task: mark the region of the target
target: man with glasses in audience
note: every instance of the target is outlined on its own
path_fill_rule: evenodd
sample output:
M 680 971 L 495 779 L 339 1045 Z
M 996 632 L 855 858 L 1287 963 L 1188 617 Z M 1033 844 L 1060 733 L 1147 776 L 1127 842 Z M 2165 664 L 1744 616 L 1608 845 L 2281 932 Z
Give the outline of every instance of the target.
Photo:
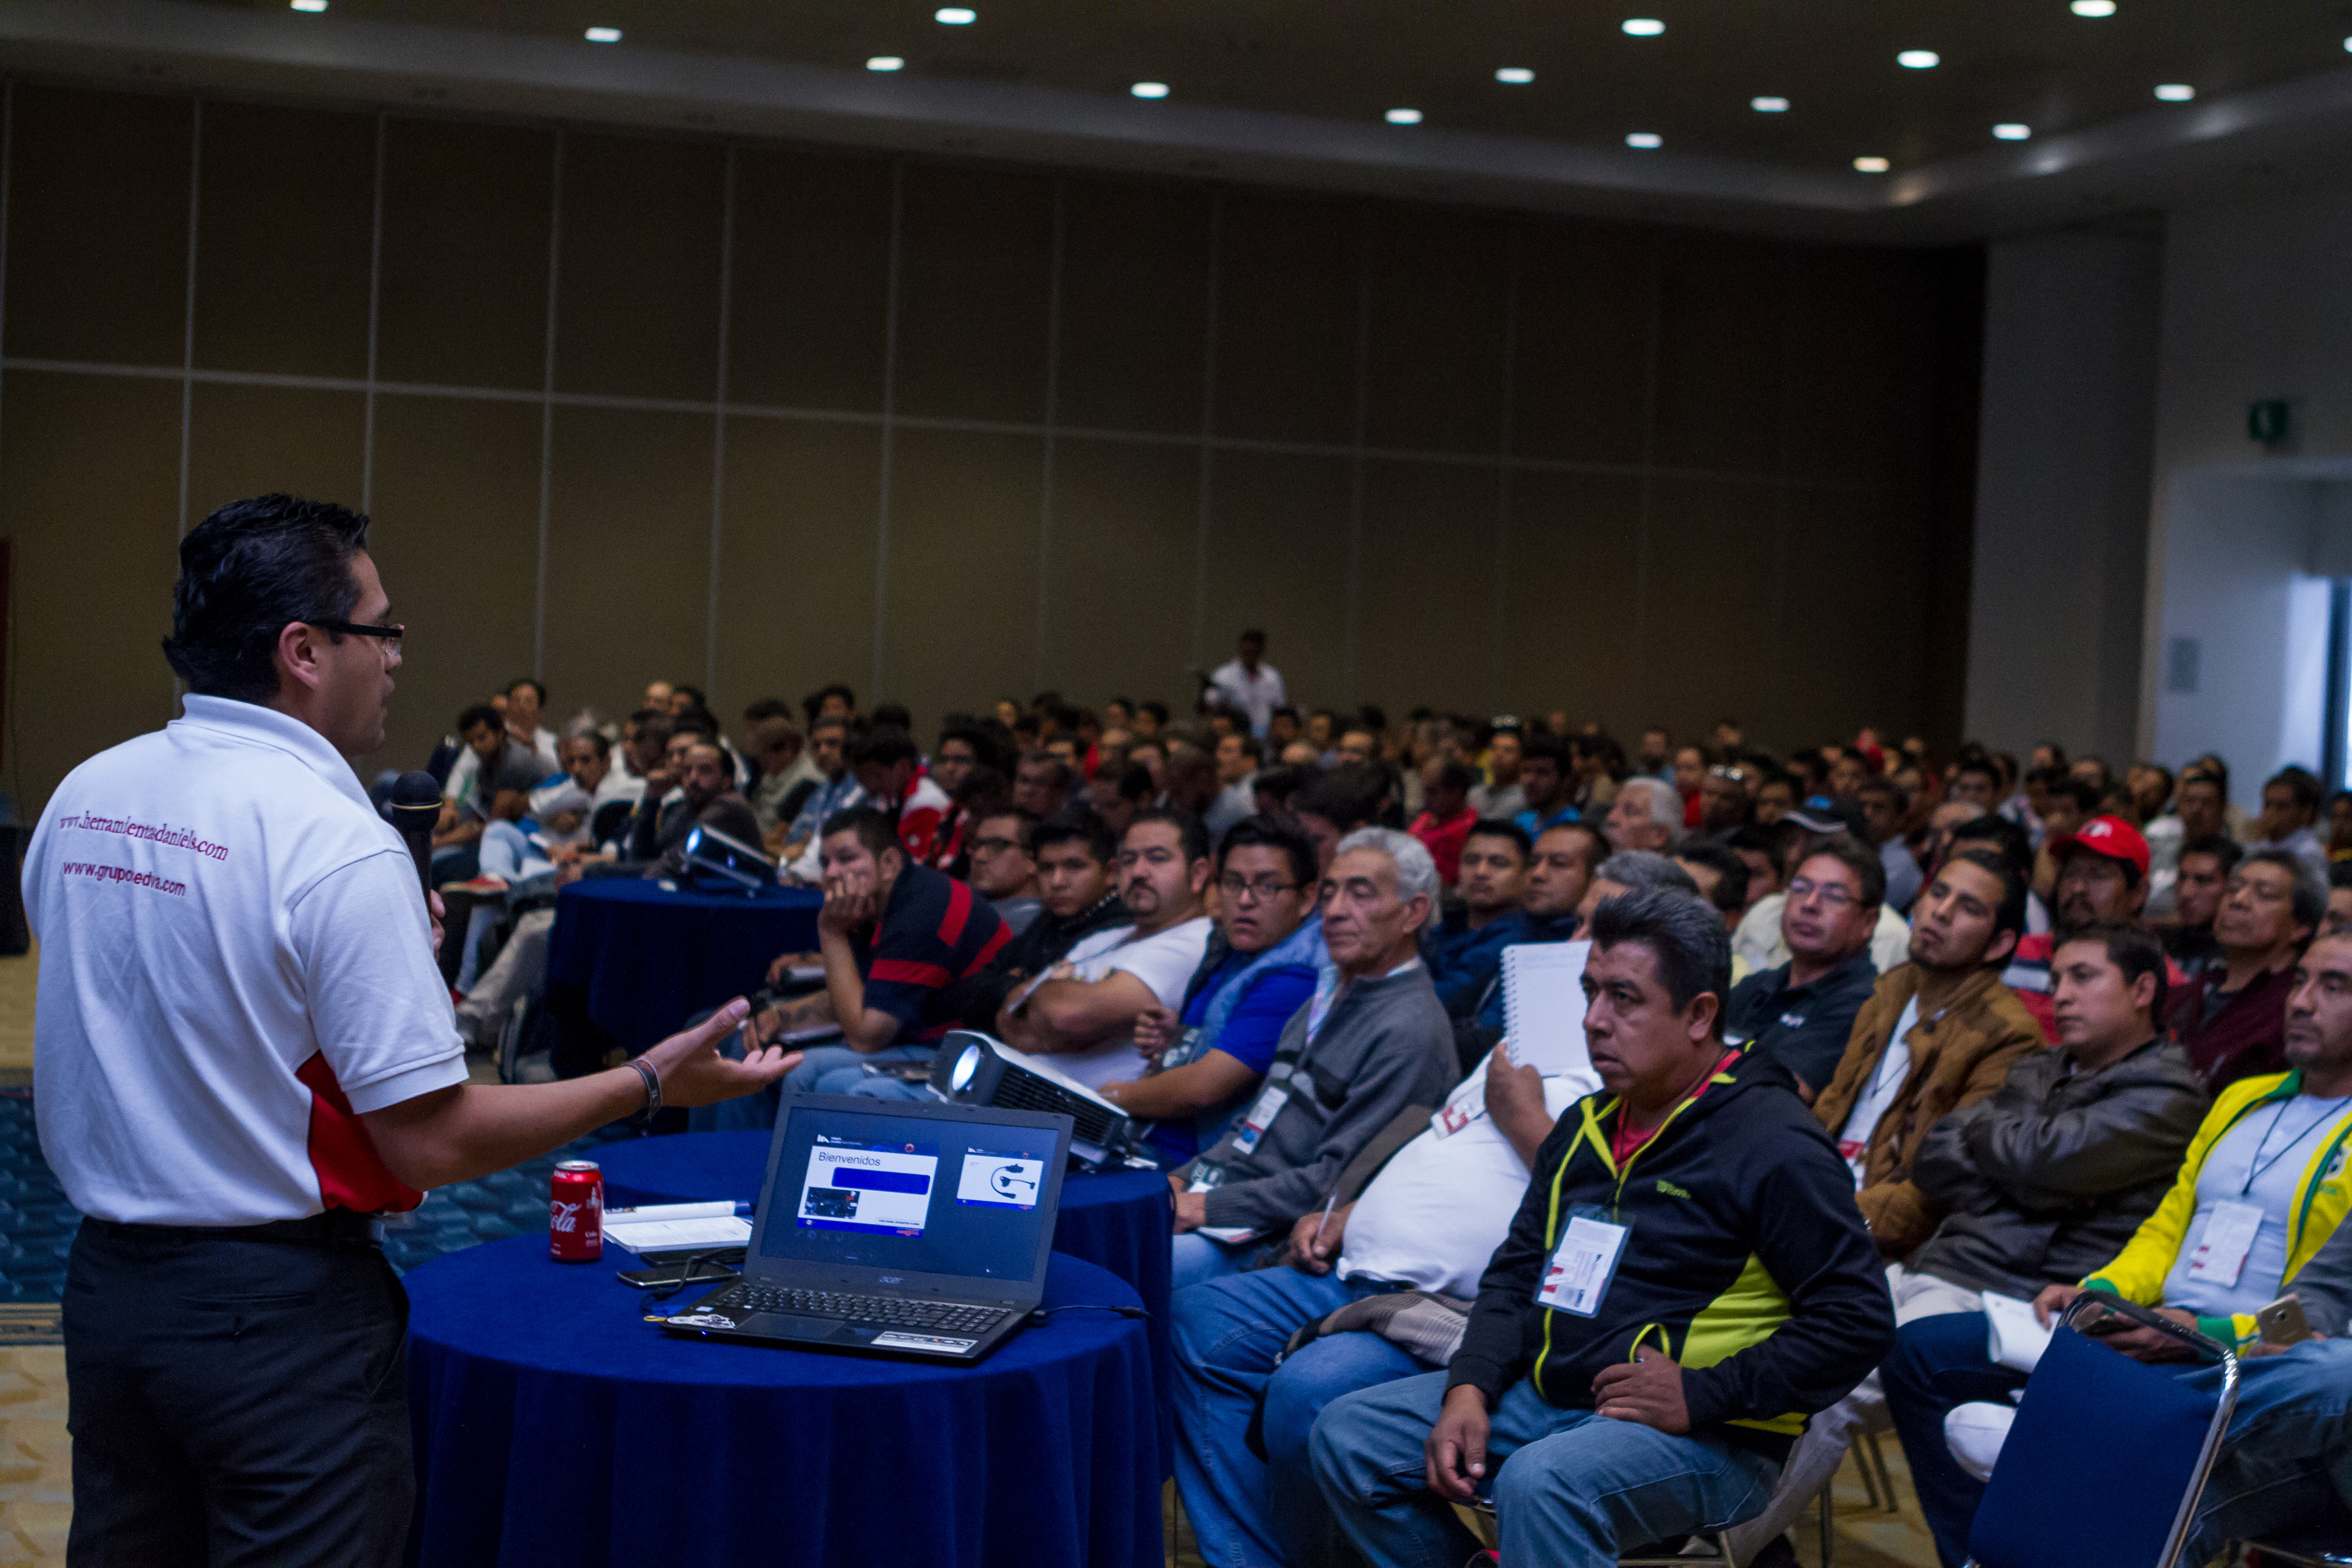
M 2294 987 L 2294 965 L 2326 916 L 2326 892 L 2306 860 L 2291 850 L 2273 848 L 2249 852 L 2232 871 L 2213 925 L 2221 957 L 2178 994 L 2168 1021 L 2210 1089 L 2216 1092 L 2242 1078 L 2284 1070 L 2284 1005 Z
M 1850 804 L 1815 795 L 1781 816 L 1778 830 L 1783 835 L 1783 877 L 1791 877 L 1820 840 L 1842 833 L 1860 840 L 1866 837 L 1860 811 Z M 1757 899 L 1731 937 L 1736 972 L 1749 975 L 1787 965 L 1792 956 L 1785 937 L 1782 921 L 1788 896 L 1785 884 L 1781 890 Z M 1882 973 L 1906 961 L 1910 933 L 1906 921 L 1881 902 L 1868 943 L 1874 965 Z
M 1397 830 L 1365 827 L 1341 840 L 1320 889 L 1321 935 L 1330 965 L 1319 970 L 1313 996 L 1286 1024 L 1263 1087 L 1241 1116 L 1210 1148 L 1170 1176 L 1175 1202 L 1172 1288 L 1177 1289 L 1249 1268 L 1269 1244 L 1278 1246 L 1301 1216 L 1329 1203 L 1341 1173 L 1360 1150 L 1410 1105 L 1433 1110 L 1457 1076 L 1447 1023 L 1417 952 L 1419 937 L 1439 887 L 1425 847 Z
M 997 1016 L 996 1037 L 1091 1087 L 1142 1077 L 1144 1058 L 1134 1037 L 1137 1022 L 1150 1008 L 1181 1005 L 1190 978 L 1199 967 L 1213 926 L 1202 906 L 1213 867 L 1204 828 L 1191 815 L 1155 809 L 1138 814 L 1120 843 L 1118 857 L 1120 895 L 1133 924 L 1100 932 L 1078 943 L 1033 988 L 1015 992 Z
M 1324 951 L 1316 903 L 1316 851 L 1297 826 L 1250 817 L 1232 829 L 1219 847 L 1216 930 L 1181 1006 L 1150 1006 L 1136 1019 L 1135 1040 L 1146 1058 L 1145 1077 L 1102 1085 L 1102 1095 L 1152 1125 L 1148 1142 L 1166 1169 L 1181 1165 L 1217 1140 L 1268 1068 L 1283 1027 L 1312 994 Z
M 972 822 L 967 846 L 970 858 L 969 882 L 973 891 L 988 901 L 1014 938 L 1025 931 L 1044 910 L 1033 841 L 1037 825 L 1024 814 L 1010 807 L 982 816 Z
M 1788 886 L 1782 918 L 1784 940 L 1792 956 L 1786 965 L 1749 976 L 1731 991 L 1725 1026 L 1726 1040 L 1774 1058 L 1796 1078 L 1800 1094 L 1811 1104 L 1833 1076 L 1848 1044 L 1854 1018 L 1879 982 L 1869 945 L 1885 888 L 1883 863 L 1875 853 L 1850 836 L 1837 835 L 1814 843 Z

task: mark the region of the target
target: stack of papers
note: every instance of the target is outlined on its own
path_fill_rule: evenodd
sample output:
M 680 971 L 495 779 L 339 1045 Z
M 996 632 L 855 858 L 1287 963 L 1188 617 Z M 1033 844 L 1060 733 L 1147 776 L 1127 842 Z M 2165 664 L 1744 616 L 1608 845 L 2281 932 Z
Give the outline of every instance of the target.
M 751 1220 L 739 1212 L 742 1206 L 729 1200 L 607 1209 L 603 1217 L 604 1240 L 633 1253 L 656 1252 L 748 1245 L 751 1233 Z
M 1995 1363 L 2030 1374 L 2051 1342 L 2053 1330 L 2041 1323 L 2031 1302 L 1991 1292 L 1984 1292 L 1982 1299 L 1989 1331 L 1988 1358 Z

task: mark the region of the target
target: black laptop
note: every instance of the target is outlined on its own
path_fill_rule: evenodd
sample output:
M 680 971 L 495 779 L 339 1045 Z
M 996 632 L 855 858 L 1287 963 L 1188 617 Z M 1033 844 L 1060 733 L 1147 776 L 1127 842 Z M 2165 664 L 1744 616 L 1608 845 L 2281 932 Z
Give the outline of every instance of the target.
M 898 1102 L 859 1097 L 786 1094 L 781 1102 L 765 1182 L 740 1278 L 662 1321 L 664 1329 L 682 1335 L 940 1361 L 977 1363 L 1018 1330 L 1040 1300 L 1074 1123 L 1068 1116 L 950 1103 Z

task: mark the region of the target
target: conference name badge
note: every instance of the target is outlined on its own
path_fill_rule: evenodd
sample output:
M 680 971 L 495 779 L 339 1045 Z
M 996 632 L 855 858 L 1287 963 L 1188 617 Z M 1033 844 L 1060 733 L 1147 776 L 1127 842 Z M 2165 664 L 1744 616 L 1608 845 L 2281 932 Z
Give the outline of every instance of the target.
M 1234 1134 L 1235 1150 L 1244 1155 L 1254 1152 L 1263 1136 L 1287 1103 L 1289 1092 L 1286 1087 L 1269 1084 L 1263 1090 Z
M 1595 1315 L 1612 1281 L 1630 1233 L 1629 1226 L 1609 1220 L 1606 1211 L 1588 1205 L 1573 1208 L 1536 1292 L 1538 1306 L 1588 1319 Z
M 2264 1212 L 2260 1206 L 2224 1201 L 2214 1205 L 2187 1272 L 2189 1279 L 2213 1282 L 2226 1289 L 2236 1286 L 2252 1243 L 2261 1229 Z

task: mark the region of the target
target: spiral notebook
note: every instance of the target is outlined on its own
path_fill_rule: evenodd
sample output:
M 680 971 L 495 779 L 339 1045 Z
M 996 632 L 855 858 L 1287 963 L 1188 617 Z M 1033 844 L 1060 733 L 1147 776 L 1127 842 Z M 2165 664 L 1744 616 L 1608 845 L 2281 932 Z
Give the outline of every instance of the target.
M 1588 940 L 1560 942 L 1514 945 L 1504 949 L 1502 960 L 1506 1046 L 1513 1061 L 1520 1067 L 1533 1067 L 1548 1077 L 1570 1073 L 1590 1077 L 1591 1072 L 1583 1027 L 1585 1002 L 1580 982 L 1591 945 Z

